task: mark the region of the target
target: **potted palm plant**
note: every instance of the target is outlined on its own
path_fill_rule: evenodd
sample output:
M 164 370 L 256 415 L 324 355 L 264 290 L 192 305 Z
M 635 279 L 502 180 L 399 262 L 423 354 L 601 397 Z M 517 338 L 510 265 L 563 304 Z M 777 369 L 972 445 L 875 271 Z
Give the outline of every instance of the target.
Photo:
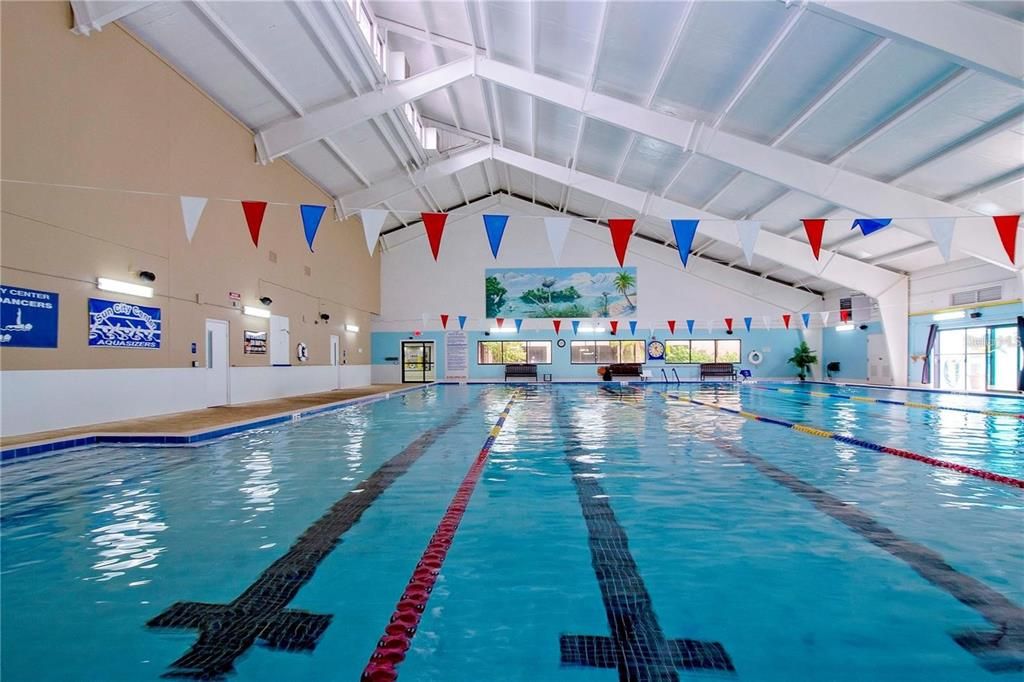
M 802 341 L 800 345 L 794 348 L 794 355 L 786 361 L 792 364 L 798 369 L 798 375 L 801 381 L 805 380 L 810 367 L 818 361 L 817 357 L 807 344 L 806 341 Z

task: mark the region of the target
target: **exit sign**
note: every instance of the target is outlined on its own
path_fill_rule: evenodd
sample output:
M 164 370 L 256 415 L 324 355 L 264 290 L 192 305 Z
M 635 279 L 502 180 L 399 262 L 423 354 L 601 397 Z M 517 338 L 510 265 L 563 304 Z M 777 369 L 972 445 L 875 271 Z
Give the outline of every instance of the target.
M 229 292 L 229 299 L 233 300 L 238 301 L 241 299 L 241 294 L 237 292 Z

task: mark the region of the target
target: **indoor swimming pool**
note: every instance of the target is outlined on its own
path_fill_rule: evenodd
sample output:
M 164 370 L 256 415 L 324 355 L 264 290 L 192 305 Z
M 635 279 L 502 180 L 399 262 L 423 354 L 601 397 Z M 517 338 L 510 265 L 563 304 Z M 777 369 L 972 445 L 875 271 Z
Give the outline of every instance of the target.
M 754 681 L 831 680 L 971 681 L 1019 679 L 1024 666 L 1024 438 L 1024 400 L 806 384 L 718 384 L 616 385 L 443 385 L 189 447 L 98 447 L 10 461 L 2 466 L 2 672 L 4 681 L 207 679 L 261 680 L 560 681 L 733 679 Z M 921 455 L 924 461 L 864 445 Z

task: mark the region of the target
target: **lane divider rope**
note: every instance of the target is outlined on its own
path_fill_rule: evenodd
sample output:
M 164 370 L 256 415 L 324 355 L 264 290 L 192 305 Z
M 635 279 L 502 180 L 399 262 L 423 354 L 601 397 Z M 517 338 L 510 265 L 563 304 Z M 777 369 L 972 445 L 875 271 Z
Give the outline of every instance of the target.
M 811 426 L 763 416 L 737 409 L 674 394 L 665 393 L 666 399 L 684 403 L 690 403 L 723 411 L 757 421 L 779 425 L 807 434 L 831 439 L 848 444 L 924 463 L 936 467 L 948 469 L 980 478 L 1024 489 L 1024 480 L 992 472 L 923 455 L 906 450 L 885 446 L 865 440 L 839 434 Z
M 404 660 L 454 537 L 475 488 L 481 476 L 491 449 L 505 422 L 515 401 L 519 396 L 519 391 L 515 391 L 489 433 L 488 437 L 456 492 L 422 554 L 386 627 L 361 675 L 362 682 L 392 682 L 398 678 L 397 666 Z
M 781 388 L 748 384 L 749 387 L 759 390 L 773 391 L 785 394 L 804 395 L 835 400 L 844 400 L 871 403 L 897 405 L 922 409 L 937 410 L 948 410 L 992 416 L 1010 417 L 1024 420 L 1024 414 L 1013 412 L 997 410 L 985 410 L 962 407 L 938 405 L 913 401 L 902 401 L 862 396 L 854 396 L 818 391 L 805 391 L 787 388 Z

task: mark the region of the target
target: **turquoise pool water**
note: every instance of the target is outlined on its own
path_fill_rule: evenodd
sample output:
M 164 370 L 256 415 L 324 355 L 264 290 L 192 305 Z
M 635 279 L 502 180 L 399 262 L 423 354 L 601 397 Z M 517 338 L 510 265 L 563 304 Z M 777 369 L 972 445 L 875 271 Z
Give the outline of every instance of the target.
M 1024 640 L 1024 490 L 667 398 L 669 391 L 1024 478 L 1024 419 L 798 395 L 809 390 L 1020 412 L 1022 400 L 786 385 L 796 393 L 717 385 L 624 387 L 539 385 L 535 386 L 440 386 L 190 448 L 103 447 L 9 463 L 0 468 L 3 680 L 155 680 L 168 673 L 247 680 L 359 680 L 434 532 L 510 399 L 514 400 L 454 535 L 398 676 L 409 681 L 794 680 L 1020 680 Z M 191 668 L 175 666 L 199 643 Z M 148 627 L 163 615 L 179 627 Z

